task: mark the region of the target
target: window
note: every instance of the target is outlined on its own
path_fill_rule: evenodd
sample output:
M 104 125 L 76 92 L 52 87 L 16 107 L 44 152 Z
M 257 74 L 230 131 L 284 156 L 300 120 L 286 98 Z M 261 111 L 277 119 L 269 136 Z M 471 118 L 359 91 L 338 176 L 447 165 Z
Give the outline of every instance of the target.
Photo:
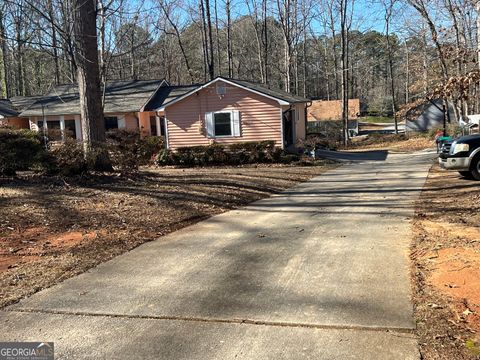
M 106 117 L 104 118 L 105 122 L 105 130 L 107 131 L 113 129 L 118 129 L 118 119 L 115 115 L 114 117 Z
M 150 116 L 150 127 L 151 135 L 153 136 L 157 136 L 157 130 L 156 117 L 154 116 Z
M 211 138 L 220 137 L 237 137 L 241 136 L 240 131 L 240 115 L 238 111 L 232 110 L 233 111 L 228 111 L 210 112 L 205 114 L 205 122 L 207 137 Z
M 76 131 L 75 120 L 65 120 L 65 137 L 70 138 L 76 139 Z
M 232 134 L 231 117 L 231 113 L 229 112 L 225 112 L 221 113 L 214 113 L 214 134 L 216 137 L 223 136 L 231 136 Z
M 38 131 L 47 133 L 50 139 L 55 141 L 62 140 L 62 136 L 60 122 L 59 120 L 47 120 L 46 123 L 46 128 L 45 130 L 45 125 L 43 120 L 39 120 L 37 121 Z

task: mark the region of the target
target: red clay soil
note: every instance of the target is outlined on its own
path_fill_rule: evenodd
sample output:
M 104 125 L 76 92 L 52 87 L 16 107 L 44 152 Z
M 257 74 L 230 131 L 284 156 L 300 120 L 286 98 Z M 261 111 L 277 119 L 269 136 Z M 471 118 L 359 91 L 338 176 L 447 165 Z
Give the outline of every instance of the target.
M 422 359 L 480 359 L 480 194 L 480 183 L 463 178 L 456 172 L 441 171 L 436 164 L 431 170 L 424 189 L 417 204 L 414 225 L 415 235 L 412 247 L 414 302 Z
M 74 247 L 82 243 L 87 243 L 97 236 L 97 232 L 68 231 L 63 233 L 55 234 L 50 234 L 48 227 L 34 227 L 18 231 L 12 231 L 6 236 L 0 236 L 1 249 L 0 256 L 0 272 L 17 267 L 22 264 L 34 261 L 39 259 L 39 257 L 58 254 L 65 251 L 69 251 Z

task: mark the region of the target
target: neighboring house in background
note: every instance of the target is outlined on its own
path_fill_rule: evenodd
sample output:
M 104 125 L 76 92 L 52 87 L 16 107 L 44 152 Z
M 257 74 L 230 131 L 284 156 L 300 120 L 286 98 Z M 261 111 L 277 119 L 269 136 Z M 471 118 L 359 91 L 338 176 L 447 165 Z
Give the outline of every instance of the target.
M 28 118 L 23 117 L 19 116 L 22 111 L 34 103 L 40 97 L 29 97 L 18 96 L 8 99 L 0 99 L 0 124 L 6 126 L 10 126 L 16 128 L 29 128 L 29 123 Z
M 237 142 L 271 140 L 275 141 L 276 145 L 285 148 L 293 146 L 306 137 L 306 111 L 309 100 L 251 82 L 218 77 L 206 84 L 177 86 L 171 86 L 164 80 L 110 82 L 106 85 L 104 108 L 106 129 L 119 128 L 130 130 L 139 130 L 143 136 L 153 135 L 165 136 L 168 149 L 188 146 L 207 145 L 214 142 L 229 144 Z M 20 114 L 28 119 L 32 130 L 50 129 L 67 130 L 78 140 L 82 139 L 78 89 L 75 84 L 57 86 Z
M 294 146 L 306 137 L 306 111 L 309 100 L 301 97 L 295 96 L 280 90 L 274 90 L 258 84 L 246 81 L 218 77 L 206 84 L 189 88 L 181 87 L 182 91 L 189 90 L 182 94 L 174 87 L 159 90 L 167 92 L 166 96 L 160 96 L 152 101 L 152 105 L 166 120 L 166 136 L 168 148 L 173 149 L 184 146 L 207 145 L 213 142 L 225 144 L 231 144 L 236 142 L 273 140 L 279 147 L 286 148 Z
M 328 136 L 333 133 L 341 132 L 343 127 L 342 120 L 342 100 L 314 100 L 308 110 L 308 131 L 312 133 L 319 133 Z M 360 99 L 349 99 L 348 102 L 349 107 L 348 112 L 348 116 L 349 120 L 348 125 L 350 136 L 356 136 L 359 132 L 359 128 L 358 119 L 361 113 L 361 106 Z
M 308 109 L 308 121 L 325 121 L 342 120 L 342 100 L 314 100 L 311 105 Z M 360 99 L 348 99 L 348 114 L 349 120 L 357 120 L 361 113 L 361 108 Z
M 104 103 L 105 124 L 106 130 L 114 129 L 139 130 L 145 135 L 164 135 L 160 118 L 148 105 L 149 101 L 154 97 L 160 87 L 169 85 L 165 80 L 149 80 L 145 81 L 120 81 L 108 82 L 105 88 Z M 83 140 L 80 113 L 80 101 L 77 84 L 67 84 L 56 86 L 26 109 L 19 115 L 29 119 L 30 129 L 38 131 L 43 129 L 47 132 L 52 129 L 70 133 L 72 137 L 78 140 Z
M 426 101 L 423 103 L 408 111 L 406 115 L 406 131 L 426 131 L 432 129 L 443 128 L 444 119 L 443 106 L 443 99 L 435 99 L 433 103 Z M 452 122 L 455 118 L 453 106 L 449 103 L 449 115 Z

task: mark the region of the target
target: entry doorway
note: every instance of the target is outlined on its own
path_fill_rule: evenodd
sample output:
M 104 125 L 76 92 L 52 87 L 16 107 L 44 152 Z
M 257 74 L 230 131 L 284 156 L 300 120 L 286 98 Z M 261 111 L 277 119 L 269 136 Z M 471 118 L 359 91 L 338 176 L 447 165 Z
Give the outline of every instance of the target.
M 283 113 L 283 136 L 284 148 L 287 148 L 295 143 L 295 111 L 294 109 L 290 109 L 284 112 Z

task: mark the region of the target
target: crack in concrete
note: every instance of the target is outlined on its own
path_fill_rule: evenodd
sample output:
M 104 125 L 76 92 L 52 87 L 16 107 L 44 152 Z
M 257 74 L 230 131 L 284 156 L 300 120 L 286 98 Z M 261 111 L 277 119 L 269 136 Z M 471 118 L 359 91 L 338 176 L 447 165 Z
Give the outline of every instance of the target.
M 284 327 L 305 328 L 330 330 L 353 330 L 400 333 L 414 335 L 415 330 L 414 328 L 401 327 L 353 325 L 344 324 L 340 325 L 305 323 L 283 322 L 232 318 L 234 319 L 206 318 L 178 316 L 158 315 L 119 314 L 109 313 L 76 312 L 57 310 L 46 310 L 22 308 L 24 309 L 4 309 L 4 311 L 12 312 L 60 315 L 81 316 L 104 317 L 114 318 L 133 319 L 167 320 L 172 321 L 195 322 L 212 323 L 235 324 L 256 325 L 261 326 Z M 417 338 L 414 336 L 411 338 Z

